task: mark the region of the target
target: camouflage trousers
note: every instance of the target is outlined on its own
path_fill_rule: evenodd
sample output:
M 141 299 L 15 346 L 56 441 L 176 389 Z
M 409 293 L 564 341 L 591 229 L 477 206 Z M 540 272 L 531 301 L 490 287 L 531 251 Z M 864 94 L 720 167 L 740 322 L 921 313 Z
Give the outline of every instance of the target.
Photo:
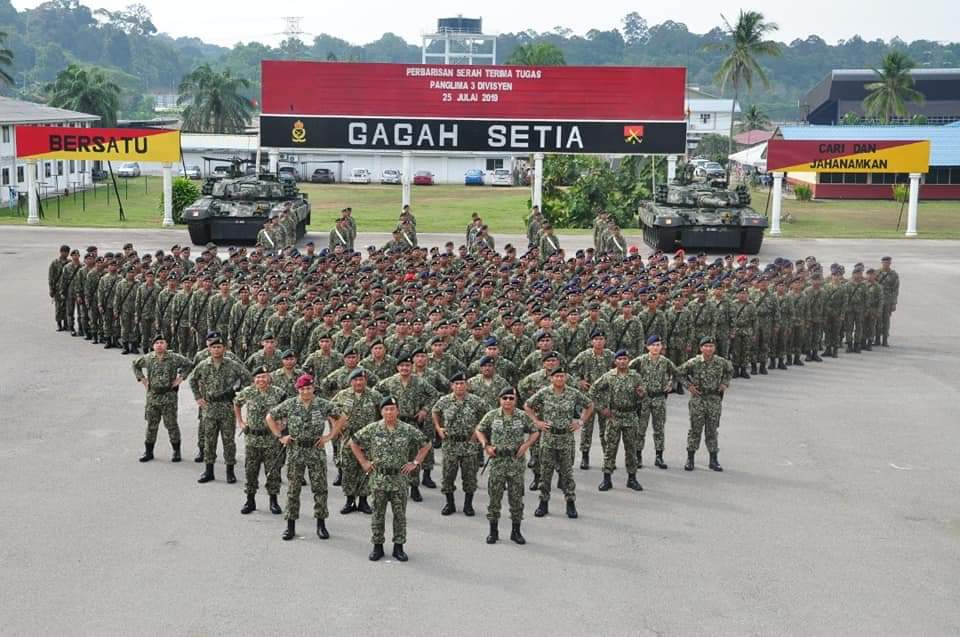
M 639 430 L 639 422 L 636 412 L 613 412 L 613 416 L 608 421 L 606 427 L 604 450 L 603 473 L 611 473 L 615 472 L 617 454 L 622 440 L 625 453 L 625 462 L 627 474 L 635 473 L 638 468 L 638 454 L 637 449 Z
M 789 352 L 789 347 L 792 337 L 792 329 L 788 327 L 780 327 L 777 331 L 775 339 L 775 346 L 772 355 L 780 359 L 786 357 Z
M 409 475 L 411 487 L 419 485 L 421 477 L 421 470 L 429 472 L 434 468 L 435 462 L 434 450 L 431 445 L 429 452 L 421 466 Z M 401 417 L 401 420 L 414 426 L 424 434 L 428 440 L 433 440 L 435 436 L 435 431 L 431 422 L 426 419 L 421 423 L 413 419 L 406 420 Z
M 864 320 L 863 339 L 860 341 L 870 343 L 878 336 L 879 319 L 880 319 L 879 313 L 875 312 L 866 312 L 864 315 Z
M 86 311 L 84 315 L 86 320 L 83 323 L 85 333 L 94 336 L 101 336 L 103 333 L 101 322 L 101 314 L 95 300 L 88 299 L 85 306 Z
M 731 339 L 725 334 L 729 334 L 729 327 L 718 325 L 716 329 L 715 340 L 716 338 L 716 353 L 722 357 L 728 358 L 730 349 Z
M 138 327 L 140 336 L 141 351 L 146 352 L 150 351 L 156 328 L 156 319 L 152 318 L 141 318 L 138 323 Z
M 206 342 L 207 326 L 203 324 L 199 324 L 193 327 L 193 341 L 194 353 L 205 348 L 206 346 Z
M 135 343 L 137 335 L 137 325 L 133 312 L 121 312 L 118 319 L 120 331 L 120 341 L 123 343 Z
M 803 349 L 807 342 L 808 329 L 805 323 L 801 322 L 793 325 L 791 332 L 791 336 L 788 353 L 796 355 L 803 353 Z
M 168 349 L 175 351 L 175 336 L 168 321 L 160 321 L 158 324 L 159 333 L 164 337 L 168 344 Z
M 639 427 L 637 435 L 637 456 L 641 453 L 645 445 L 646 432 L 651 420 L 653 424 L 653 435 L 655 450 L 659 453 L 664 452 L 665 442 L 666 397 L 648 397 L 643 400 L 639 418 Z
M 209 464 L 215 464 L 217 456 L 218 435 L 222 441 L 224 461 L 228 465 L 234 465 L 236 461 L 235 422 L 234 414 L 228 410 L 230 405 L 224 403 L 209 404 L 202 412 L 200 424 L 204 441 L 204 463 Z
M 327 495 L 328 495 L 325 451 L 318 449 L 293 449 L 292 446 L 288 452 L 287 467 L 288 486 L 285 519 L 290 520 L 295 520 L 299 519 L 300 503 L 300 494 L 305 475 L 308 479 L 314 500 L 314 518 L 321 520 L 328 518 Z
M 706 447 L 710 453 L 716 453 L 718 449 L 718 430 L 720 421 L 722 401 L 721 396 L 691 396 L 688 404 L 690 423 L 690 428 L 688 433 L 687 452 L 695 452 L 699 448 L 702 435 L 705 439 Z
M 65 311 L 65 318 L 67 329 L 74 329 L 77 325 L 79 317 L 83 310 L 82 305 L 78 305 L 79 297 L 73 294 L 69 294 L 64 297 Z
M 275 440 L 266 445 L 260 444 L 259 439 L 255 444 L 251 441 L 265 437 L 261 436 L 252 439 L 247 433 L 248 438 L 245 448 L 245 486 L 244 490 L 246 494 L 253 495 L 257 493 L 259 488 L 259 478 L 261 467 L 266 474 L 266 490 L 269 495 L 279 495 L 281 480 L 280 474 L 282 463 L 277 465 L 273 471 L 267 472 L 276 460 L 283 447 Z
M 597 426 L 602 450 L 605 445 L 605 435 L 607 419 L 595 413 L 591 418 L 584 422 L 581 430 L 580 439 L 580 453 L 589 453 L 592 445 L 594 426 L 594 421 L 597 421 Z
M 115 339 L 118 335 L 118 323 L 113 310 L 110 306 L 102 308 L 100 326 L 101 324 L 101 334 L 104 339 Z
M 845 329 L 846 341 L 848 345 L 861 344 L 864 340 L 864 311 L 856 308 L 851 308 L 846 312 Z
M 197 353 L 196 345 L 191 328 L 187 326 L 180 326 L 176 331 L 176 346 L 175 351 L 188 358 L 192 359 Z
M 893 304 L 884 303 L 881 308 L 879 324 L 879 336 L 885 338 L 889 337 L 890 326 L 893 310 Z
M 551 484 L 554 471 L 559 474 L 561 488 L 567 501 L 575 501 L 576 497 L 575 492 L 576 485 L 573 475 L 574 454 L 575 448 L 573 435 L 569 433 L 557 435 L 545 433 L 546 439 L 540 453 L 540 500 L 549 501 L 551 492 Z
M 341 443 L 339 454 L 339 468 L 343 471 L 342 488 L 345 496 L 350 497 L 363 497 L 368 495 L 367 482 L 364 478 L 364 473 L 350 447 L 350 438 Z
M 177 413 L 178 402 L 176 393 L 158 396 L 148 393 L 145 408 L 145 418 L 146 422 L 145 443 L 150 444 L 155 444 L 161 419 L 168 433 L 171 444 L 179 444 L 181 440 L 181 432 L 178 424 Z
M 66 321 L 66 298 L 58 292 L 54 294 L 55 315 L 55 319 L 58 323 Z
M 831 347 L 838 347 L 842 340 L 844 329 L 844 323 L 842 315 L 834 313 L 828 313 L 826 316 L 824 330 L 824 338 L 826 346 Z
M 497 457 L 490 460 L 489 471 L 490 473 L 487 488 L 489 498 L 487 520 L 496 521 L 500 519 L 501 505 L 504 491 L 507 490 L 510 518 L 515 522 L 522 522 L 524 505 L 523 501 L 525 472 L 526 466 L 523 458 Z
M 456 492 L 455 480 L 459 470 L 463 491 L 468 494 L 474 493 L 477 488 L 477 476 L 479 468 L 476 450 L 479 444 L 471 442 L 453 442 L 448 439 L 443 444 L 441 494 L 451 494 Z
M 406 515 L 407 489 L 397 490 L 375 490 L 372 495 L 371 544 L 383 544 L 385 540 L 385 523 L 387 504 L 391 506 L 393 521 L 393 543 L 402 544 L 406 542 Z
M 774 330 L 772 322 L 769 318 L 761 318 L 759 322 L 759 329 L 757 335 L 756 346 L 754 350 L 753 362 L 761 364 L 766 364 L 768 358 L 774 355 L 773 352 Z
M 821 349 L 823 338 L 824 325 L 822 321 L 813 321 L 808 324 L 806 336 L 806 345 L 804 349 L 805 352 L 810 351 L 815 352 Z
M 736 367 L 742 367 L 750 364 L 753 359 L 753 334 L 738 332 L 732 337 L 731 358 L 732 364 Z

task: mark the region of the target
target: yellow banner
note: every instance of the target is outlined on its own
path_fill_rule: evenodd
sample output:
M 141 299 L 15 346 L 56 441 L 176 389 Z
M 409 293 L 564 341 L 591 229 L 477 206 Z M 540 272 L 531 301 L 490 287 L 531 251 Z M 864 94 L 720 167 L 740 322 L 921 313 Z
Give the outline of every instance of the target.
M 176 130 L 160 129 L 87 128 L 41 126 L 18 126 L 16 130 L 17 154 L 18 158 L 39 159 L 84 159 L 108 161 L 180 162 L 180 132 Z

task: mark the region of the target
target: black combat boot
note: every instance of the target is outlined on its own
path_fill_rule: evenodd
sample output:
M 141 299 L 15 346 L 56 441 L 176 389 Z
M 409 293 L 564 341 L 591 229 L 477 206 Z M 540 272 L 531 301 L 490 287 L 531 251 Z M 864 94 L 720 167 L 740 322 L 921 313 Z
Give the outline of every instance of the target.
M 57 323 L 57 330 L 55 331 L 60 332 L 65 331 L 64 322 L 58 320 Z
M 832 358 L 838 358 L 838 348 L 835 344 L 831 349 L 830 356 Z
M 862 349 L 860 343 L 855 343 L 853 346 L 853 353 L 859 354 L 862 353 Z
M 655 466 L 661 469 L 667 469 L 668 465 L 663 461 L 662 451 L 656 451 Z
M 613 488 L 611 477 L 611 473 L 604 472 L 602 481 L 597 489 L 600 491 L 607 491 Z
M 321 519 L 317 519 L 317 530 L 316 532 L 318 537 L 323 540 L 329 539 L 330 535 L 325 525 L 325 520 Z
M 424 487 L 432 489 L 436 488 L 436 483 L 432 480 L 431 475 L 431 471 L 424 469 L 421 483 Z
M 521 523 L 518 521 L 514 521 L 512 524 L 512 529 L 510 539 L 517 544 L 522 545 L 526 544 L 526 540 L 521 533 Z
M 475 511 L 472 504 L 473 498 L 474 493 L 465 493 L 463 508 L 463 512 L 465 516 L 471 517 L 475 515 Z
M 566 514 L 568 518 L 573 519 L 578 518 L 578 513 L 574 501 L 568 500 L 566 503 Z
M 415 502 L 422 502 L 423 499 L 418 487 L 419 486 L 411 486 L 410 495 L 411 500 Z
M 372 514 L 372 509 L 369 505 L 367 500 L 367 496 L 360 496 L 358 504 L 357 509 L 361 512 L 368 515 Z
M 793 365 L 798 366 L 804 366 L 804 362 L 801 359 L 800 354 L 794 354 L 793 363 Z
M 804 359 L 805 362 L 813 362 L 813 356 L 812 352 L 807 352 Z
M 486 539 L 486 544 L 494 544 L 498 541 L 499 537 L 498 530 L 498 520 L 490 520 L 489 524 L 490 528 L 489 534 Z
M 720 465 L 717 458 L 719 452 L 711 452 L 710 455 L 709 468 L 714 471 L 721 472 L 724 470 Z
M 234 465 L 226 465 L 226 481 L 228 484 L 232 484 L 236 483 L 237 479 L 234 470 Z
M 638 491 L 642 491 L 643 489 L 640 483 L 637 481 L 635 472 L 628 475 L 628 479 L 626 483 L 626 487 L 633 490 Z
M 110 349 L 114 347 L 112 340 L 113 339 L 107 338 L 105 338 L 103 342 L 104 342 L 104 346 L 103 349 Z
M 529 491 L 538 491 L 540 488 L 540 478 L 538 473 L 534 473 L 533 479 L 529 487 Z
M 675 393 L 678 395 L 684 395 L 685 393 L 684 387 L 683 387 L 682 383 L 678 382 L 676 386 Z
M 786 370 L 788 369 L 786 364 L 784 358 L 780 357 L 782 358 L 778 358 L 777 369 L 782 370 Z
M 255 495 L 251 493 L 248 493 L 246 499 L 245 505 L 241 509 L 241 514 L 246 515 L 256 510 L 256 506 Z
M 694 461 L 695 451 L 688 451 L 688 457 L 687 462 L 684 467 L 684 471 L 693 471 L 695 465 Z
M 759 374 L 762 375 L 768 375 L 768 372 L 767 367 L 765 362 L 759 364 Z
M 768 368 L 772 370 L 777 368 L 777 361 L 775 357 L 770 357 L 768 364 Z
M 861 348 L 865 351 L 872 351 L 872 341 L 869 339 L 867 339 Z
M 99 336 L 99 333 L 95 333 L 92 337 L 91 341 L 93 345 L 94 344 L 101 344 L 101 340 Z
M 269 509 L 272 514 L 277 515 L 282 514 L 282 510 L 278 502 L 278 494 L 270 494 L 269 497 Z
M 72 337 L 76 337 L 80 336 L 76 329 L 71 327 L 70 330 L 70 334 Z
M 198 480 L 198 483 L 206 483 L 215 480 L 214 471 L 214 464 L 206 464 L 204 473 L 200 477 Z
M 408 561 L 408 557 L 403 548 L 403 544 L 395 543 L 394 545 L 393 554 L 392 552 L 394 558 L 401 562 L 405 562 Z
M 125 342 L 123 346 L 122 355 L 127 355 L 131 353 L 129 343 Z
M 757 363 L 751 363 L 751 368 L 750 373 L 755 376 L 758 372 L 757 367 Z
M 342 469 L 338 468 L 337 470 L 337 474 L 336 478 L 333 483 L 333 486 L 341 486 L 343 477 Z
M 368 557 L 370 561 L 377 561 L 381 559 L 384 555 L 383 544 L 374 544 L 373 549 Z
M 292 540 L 295 536 L 295 531 L 296 521 L 292 519 L 288 519 L 286 529 L 282 535 L 282 540 L 287 541 Z
M 590 467 L 589 452 L 582 452 L 582 457 L 580 467 L 583 470 L 588 470 Z
M 739 369 L 741 370 L 740 377 L 744 379 L 750 379 L 751 377 L 750 373 L 747 370 L 745 366 L 744 366 Z
M 852 345 L 849 342 L 846 346 L 846 348 L 845 352 L 848 353 L 854 353 L 854 349 Z
M 153 448 L 154 450 L 154 443 L 144 443 L 145 450 L 143 454 L 139 459 L 140 462 L 146 462 L 150 461 L 154 459 Z
M 642 449 L 638 447 L 637 454 L 637 465 L 638 469 L 642 469 L 643 468 L 642 455 Z
M 195 454 L 194 461 L 196 463 L 202 463 L 204 458 L 204 454 L 202 446 L 197 448 L 197 453 Z
M 344 515 L 354 512 L 358 509 L 355 503 L 355 496 L 347 496 L 345 505 L 341 508 L 340 513 Z
M 543 517 L 549 513 L 548 502 L 549 501 L 541 499 L 537 508 L 534 513 L 535 517 Z
M 884 336 L 882 337 L 882 341 L 881 343 L 882 347 L 889 347 L 888 338 L 888 336 Z
M 139 354 L 140 352 L 136 343 L 132 342 L 129 345 L 129 350 L 131 354 Z
M 814 349 L 812 352 L 813 361 L 816 362 L 823 362 L 823 360 L 819 354 L 818 349 Z
M 171 462 L 175 462 L 176 463 L 181 462 L 182 458 L 181 453 L 181 447 L 180 443 L 172 443 L 172 447 L 173 451 L 171 458 Z
M 446 502 L 441 511 L 441 515 L 448 516 L 456 512 L 456 507 L 454 497 L 452 493 L 445 494 Z

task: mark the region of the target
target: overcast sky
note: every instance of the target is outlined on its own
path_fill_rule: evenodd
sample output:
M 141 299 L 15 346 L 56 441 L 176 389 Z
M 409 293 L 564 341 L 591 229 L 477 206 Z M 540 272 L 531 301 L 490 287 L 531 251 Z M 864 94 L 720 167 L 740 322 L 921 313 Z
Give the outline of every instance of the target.
M 635 10 L 651 24 L 672 20 L 685 23 L 691 31 L 702 34 L 721 22 L 720 13 L 732 19 L 740 8 L 758 9 L 781 27 L 776 38 L 786 42 L 815 33 L 831 43 L 858 34 L 867 39 L 900 37 L 905 40 L 926 39 L 945 41 L 959 40 L 955 4 L 946 0 L 871 0 L 865 3 L 830 0 L 807 0 L 803 2 L 759 3 L 753 6 L 716 0 L 687 0 L 683 3 L 606 0 L 599 2 L 526 2 L 494 0 L 471 2 L 420 0 L 411 3 L 376 0 L 353 2 L 338 0 L 311 2 L 294 1 L 265 3 L 260 0 L 209 0 L 202 2 L 179 0 L 141 0 L 152 11 L 157 29 L 175 36 L 193 36 L 228 47 L 239 41 L 279 42 L 284 26 L 281 15 L 301 16 L 306 41 L 323 32 L 360 44 L 379 38 L 387 30 L 418 44 L 421 34 L 436 28 L 436 18 L 454 16 L 462 12 L 465 17 L 482 17 L 485 33 L 514 32 L 530 28 L 545 32 L 561 25 L 581 34 L 592 28 L 605 30 L 620 26 L 621 17 Z M 132 0 L 80 0 L 88 6 L 115 9 L 128 5 Z M 18 9 L 37 6 L 42 0 L 13 0 Z

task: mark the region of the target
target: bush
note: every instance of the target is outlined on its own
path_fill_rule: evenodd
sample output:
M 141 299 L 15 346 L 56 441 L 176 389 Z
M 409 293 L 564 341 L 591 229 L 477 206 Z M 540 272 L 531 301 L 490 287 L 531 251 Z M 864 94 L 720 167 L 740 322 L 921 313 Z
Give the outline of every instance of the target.
M 908 201 L 909 197 L 909 186 L 905 184 L 894 184 L 892 188 L 893 197 L 895 201 L 902 204 Z
M 812 200 L 812 191 L 810 187 L 806 185 L 799 185 L 795 187 L 794 192 L 796 200 L 805 202 Z
M 189 179 L 178 177 L 172 182 L 173 209 L 172 213 L 175 224 L 184 224 L 182 213 L 184 209 L 200 198 L 201 194 L 199 186 Z M 164 205 L 163 195 L 161 194 L 159 208 L 162 213 Z

